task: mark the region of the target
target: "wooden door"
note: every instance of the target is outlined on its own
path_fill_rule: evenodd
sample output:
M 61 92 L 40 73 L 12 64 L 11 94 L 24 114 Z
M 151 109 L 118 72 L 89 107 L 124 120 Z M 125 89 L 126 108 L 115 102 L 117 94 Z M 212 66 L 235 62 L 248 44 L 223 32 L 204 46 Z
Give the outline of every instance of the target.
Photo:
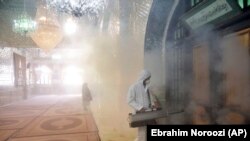
M 194 75 L 193 86 L 193 97 L 196 102 L 197 103 L 201 103 L 199 104 L 205 105 L 209 104 L 209 92 L 210 94 L 209 85 L 209 56 L 208 47 L 205 45 L 201 45 L 193 48 L 193 71 Z
M 247 109 L 247 107 L 249 107 L 248 103 L 250 102 L 249 98 L 250 98 L 249 90 L 250 86 L 250 71 L 249 66 L 250 62 L 249 58 L 249 35 L 250 29 L 246 29 L 239 32 L 228 35 L 223 38 L 222 46 L 223 50 L 223 70 L 225 74 L 224 89 L 225 87 L 225 105 L 228 106 L 240 109 Z

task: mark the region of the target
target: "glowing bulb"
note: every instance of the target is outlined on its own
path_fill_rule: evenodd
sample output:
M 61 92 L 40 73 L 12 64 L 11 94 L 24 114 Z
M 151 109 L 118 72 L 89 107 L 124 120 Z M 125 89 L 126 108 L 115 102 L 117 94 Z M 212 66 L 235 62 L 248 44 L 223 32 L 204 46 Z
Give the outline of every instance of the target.
M 67 19 L 66 23 L 64 25 L 64 30 L 66 34 L 71 35 L 76 32 L 77 26 L 75 22 L 70 18 L 68 19 Z
M 46 66 L 40 66 L 34 70 L 39 71 L 43 73 L 51 73 L 51 70 Z
M 73 66 L 68 66 L 68 67 L 64 69 L 63 74 L 64 77 L 63 82 L 66 85 L 81 85 L 83 83 L 82 74 L 82 70 L 80 68 Z
M 46 17 L 43 16 L 38 19 L 41 21 L 46 21 Z
M 79 1 L 74 0 L 70 0 L 70 4 L 73 6 L 76 6 L 77 2 L 79 3 Z
M 53 60 L 60 60 L 61 59 L 61 55 L 59 54 L 53 54 L 52 57 Z

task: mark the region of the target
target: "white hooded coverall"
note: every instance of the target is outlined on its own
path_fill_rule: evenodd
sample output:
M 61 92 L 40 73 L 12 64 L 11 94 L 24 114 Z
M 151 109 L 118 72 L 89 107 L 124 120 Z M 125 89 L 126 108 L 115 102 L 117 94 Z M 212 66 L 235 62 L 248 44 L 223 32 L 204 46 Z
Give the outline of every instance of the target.
M 127 101 L 130 106 L 136 111 L 140 111 L 143 108 L 150 109 L 150 104 L 152 103 L 153 105 L 153 100 L 151 96 L 150 97 L 148 92 L 147 94 L 148 88 L 149 87 L 144 87 L 143 82 L 145 80 L 150 77 L 151 77 L 151 73 L 149 71 L 145 70 L 144 69 L 141 73 L 139 78 L 137 82 L 131 86 L 130 87 L 128 93 Z M 140 141 L 146 141 L 146 126 L 143 126 L 138 128 L 138 135 L 137 140 Z

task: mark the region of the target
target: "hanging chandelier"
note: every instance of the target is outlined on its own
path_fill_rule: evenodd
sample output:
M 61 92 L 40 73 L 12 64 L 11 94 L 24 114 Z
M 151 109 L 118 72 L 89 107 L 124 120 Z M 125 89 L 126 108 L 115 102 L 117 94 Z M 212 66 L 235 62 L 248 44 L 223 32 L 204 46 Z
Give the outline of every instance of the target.
M 17 17 L 18 18 L 13 21 L 13 25 L 12 30 L 16 33 L 18 33 L 22 35 L 22 36 L 27 35 L 27 33 L 33 32 L 35 30 L 36 22 L 32 20 L 30 16 L 25 12 L 22 13 L 22 14 Z
M 17 19 L 14 19 L 13 21 L 12 30 L 16 33 L 18 33 L 22 35 L 22 36 L 27 35 L 27 33 L 34 31 L 36 25 L 36 21 L 35 23 L 29 15 L 28 15 L 26 11 L 25 0 L 23 2 L 23 12 L 19 15 L 18 15 Z
M 59 12 L 63 12 L 71 15 L 76 17 L 89 16 L 96 16 L 98 17 L 102 11 L 103 11 L 105 6 L 106 0 L 46 0 L 47 5 L 51 8 L 53 8 L 59 11 Z
M 36 44 L 45 51 L 47 52 L 49 51 L 58 45 L 62 39 L 63 35 L 61 28 L 58 21 L 55 19 L 57 19 L 56 16 L 53 11 L 51 11 L 45 6 L 41 6 L 39 7 L 38 7 L 36 15 L 36 23 L 37 21 L 36 29 L 31 35 L 31 37 Z

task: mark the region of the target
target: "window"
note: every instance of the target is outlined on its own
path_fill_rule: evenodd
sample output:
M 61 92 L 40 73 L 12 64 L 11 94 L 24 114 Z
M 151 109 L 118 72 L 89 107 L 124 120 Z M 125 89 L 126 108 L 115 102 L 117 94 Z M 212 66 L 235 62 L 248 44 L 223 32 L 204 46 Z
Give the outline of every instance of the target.
M 1 48 L 0 53 L 0 86 L 13 86 L 14 84 L 14 76 L 13 67 L 12 56 L 13 58 L 12 53 L 13 53 L 12 49 L 8 48 Z
M 198 4 L 204 0 L 191 0 L 191 7 L 193 7 L 197 5 Z
M 191 6 L 192 8 L 195 4 L 195 0 L 191 0 Z
M 178 22 L 175 30 L 174 31 L 174 40 L 176 41 L 184 38 L 185 37 L 185 33 L 184 28 L 180 23 L 181 22 Z
M 239 7 L 240 6 L 243 10 L 244 7 L 243 0 L 238 0 Z
M 237 0 L 238 4 L 241 8 L 242 9 L 244 9 L 250 6 L 250 0 Z
M 12 69 L 13 69 L 11 65 L 6 65 L 0 64 L 0 86 L 7 86 L 5 85 L 12 86 L 13 84 L 13 74 Z

